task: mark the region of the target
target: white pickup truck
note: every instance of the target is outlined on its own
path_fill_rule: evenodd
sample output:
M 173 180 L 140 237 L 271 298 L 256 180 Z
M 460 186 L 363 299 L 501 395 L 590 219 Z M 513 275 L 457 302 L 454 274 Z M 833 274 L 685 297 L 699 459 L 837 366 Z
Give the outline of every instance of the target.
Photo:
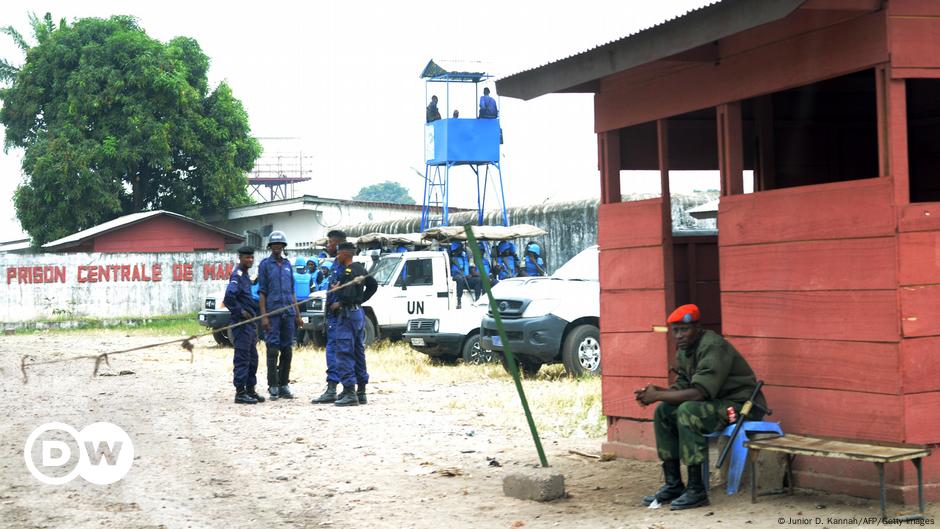
M 444 251 L 416 251 L 412 252 L 383 254 L 369 271 L 379 284 L 377 292 L 363 306 L 366 316 L 366 344 L 383 337 L 397 338 L 405 331 L 408 320 L 424 316 L 441 314 L 456 306 L 456 287 L 451 278 L 449 256 Z M 305 321 L 305 329 L 322 331 L 324 317 L 324 292 L 314 292 L 310 310 L 301 314 Z M 468 305 L 472 298 L 465 292 Z
M 519 362 L 525 375 L 534 376 L 543 364 L 562 362 L 570 375 L 577 376 L 584 374 L 599 375 L 601 371 L 599 317 L 598 246 L 591 246 L 575 256 L 549 277 L 528 278 L 523 281 L 514 281 L 493 294 L 514 356 Z M 481 321 L 481 347 L 495 351 L 506 365 L 501 353 L 503 348 L 493 317 L 487 312 Z

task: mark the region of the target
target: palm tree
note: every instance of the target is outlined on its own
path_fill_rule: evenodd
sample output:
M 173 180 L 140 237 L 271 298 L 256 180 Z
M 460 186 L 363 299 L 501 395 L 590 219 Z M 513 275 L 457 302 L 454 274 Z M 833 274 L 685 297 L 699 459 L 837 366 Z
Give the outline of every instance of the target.
M 34 39 L 38 45 L 42 43 L 57 29 L 53 22 L 51 13 L 47 12 L 41 19 L 34 13 L 29 13 L 28 16 Z M 0 83 L 7 84 L 14 82 L 16 77 L 19 72 L 19 67 L 15 66 L 8 60 L 4 58 L 0 58 Z M 0 32 L 9 36 L 25 55 L 31 47 L 29 43 L 18 30 L 10 25 L 0 28 Z M 66 22 L 64 18 L 60 20 L 58 28 L 60 29 L 66 27 Z

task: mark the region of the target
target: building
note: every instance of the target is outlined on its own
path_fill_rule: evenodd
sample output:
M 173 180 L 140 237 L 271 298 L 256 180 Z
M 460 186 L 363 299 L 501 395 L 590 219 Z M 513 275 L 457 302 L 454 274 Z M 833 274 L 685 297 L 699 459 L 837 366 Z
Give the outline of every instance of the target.
M 212 223 L 232 232 L 243 234 L 250 245 L 260 248 L 266 246 L 268 236 L 275 230 L 284 232 L 288 240 L 288 249 L 311 248 L 316 240 L 325 237 L 328 231 L 341 226 L 406 218 L 421 218 L 422 209 L 421 205 L 412 205 L 325 198 L 309 195 L 299 197 L 265 202 L 230 209 L 224 216 L 209 219 Z M 462 209 L 451 211 L 468 211 Z
M 18 239 L 0 242 L 0 253 L 28 253 L 31 249 L 30 238 L 21 238 L 23 239 Z
M 236 245 L 245 241 L 242 236 L 170 211 L 159 210 L 129 214 L 43 245 L 43 250 L 47 252 L 95 252 L 114 253 L 224 251 L 227 245 Z
M 594 92 L 602 196 L 599 223 L 604 410 L 609 424 L 607 450 L 634 457 L 656 459 L 650 409 L 637 406 L 631 391 L 647 383 L 668 384 L 674 355 L 666 334 L 651 332 L 677 303 L 698 302 L 765 380 L 767 399 L 786 432 L 868 440 L 936 445 L 940 442 L 940 319 L 936 318 L 940 282 L 940 179 L 936 178 L 940 149 L 940 2 L 929 0 L 724 0 L 648 29 L 573 56 L 498 80 L 500 95 L 525 99 L 556 92 Z M 670 226 L 669 170 L 720 170 L 721 184 L 717 236 L 692 257 L 678 252 Z M 796 458 L 795 485 L 877 497 L 878 476 L 871 464 L 828 459 Z M 664 190 L 660 198 L 622 203 L 620 171 L 658 168 Z M 885 467 L 889 498 L 916 502 L 916 472 L 910 463 Z M 923 461 L 926 498 L 940 499 L 940 454 Z M 753 175 L 755 193 L 743 193 L 744 174 Z

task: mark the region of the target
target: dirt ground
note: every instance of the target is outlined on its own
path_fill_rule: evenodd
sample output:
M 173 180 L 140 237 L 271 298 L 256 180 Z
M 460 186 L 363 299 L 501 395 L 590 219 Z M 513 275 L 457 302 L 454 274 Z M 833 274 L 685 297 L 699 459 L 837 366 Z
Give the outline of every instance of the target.
M 497 421 L 492 409 L 475 406 L 485 396 L 515 397 L 508 378 L 441 384 L 420 373 L 403 380 L 372 369 L 371 400 L 368 406 L 342 409 L 308 403 L 322 388 L 322 350 L 302 349 L 295 353 L 292 387 L 299 398 L 248 406 L 232 405 L 231 352 L 202 337 L 197 343 L 194 363 L 175 345 L 114 358 L 98 377 L 91 378 L 91 361 L 55 364 L 32 368 L 28 385 L 20 383 L 19 356 L 25 352 L 40 360 L 121 349 L 168 338 L 111 331 L 89 331 L 0 337 L 0 417 L 0 528 L 302 528 L 335 527 L 402 528 L 474 527 L 489 528 L 702 528 L 777 527 L 797 524 L 818 527 L 865 527 L 877 525 L 833 523 L 826 518 L 859 518 L 878 515 L 877 502 L 800 490 L 793 496 L 769 496 L 752 506 L 746 493 L 730 497 L 715 489 L 710 507 L 680 512 L 639 507 L 639 498 L 659 486 L 660 472 L 654 463 L 620 460 L 606 462 L 571 454 L 569 449 L 599 454 L 601 438 L 565 438 L 547 431 L 542 437 L 551 466 L 566 477 L 568 498 L 545 503 L 514 500 L 502 495 L 502 476 L 538 462 L 520 411 L 516 422 Z M 24 465 L 24 442 L 34 428 L 54 420 L 78 427 L 104 420 L 121 426 L 133 440 L 136 455 L 133 467 L 124 480 L 102 487 L 78 479 L 61 486 L 44 485 L 31 476 Z M 931 520 L 937 507 L 929 506 Z

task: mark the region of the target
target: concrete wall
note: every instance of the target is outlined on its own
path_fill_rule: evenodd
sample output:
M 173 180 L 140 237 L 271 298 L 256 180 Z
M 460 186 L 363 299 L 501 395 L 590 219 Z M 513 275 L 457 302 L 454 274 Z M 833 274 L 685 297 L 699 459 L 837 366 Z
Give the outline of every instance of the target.
M 143 317 L 188 313 L 201 310 L 206 296 L 222 294 L 235 263 L 235 256 L 228 252 L 196 252 L 192 253 L 104 253 L 34 254 L 30 255 L 0 254 L 0 323 L 8 324 L 36 320 L 81 318 Z
M 508 210 L 510 224 L 529 224 L 537 226 L 547 231 L 547 235 L 533 239 L 542 244 L 546 262 L 546 270 L 551 273 L 585 248 L 597 243 L 597 219 L 598 199 L 571 202 L 549 203 L 537 206 L 516 207 Z M 673 229 L 678 231 L 687 230 L 715 230 L 715 220 L 698 221 L 687 214 L 687 210 L 717 198 L 717 193 L 705 192 L 692 195 L 673 195 Z M 352 236 L 373 232 L 386 233 L 417 233 L 420 228 L 420 217 L 383 222 L 374 222 L 339 227 Z M 449 220 L 450 225 L 476 224 L 476 212 L 451 214 Z M 502 222 L 501 212 L 491 211 L 486 214 L 484 224 L 498 225 Z M 645 195 L 629 195 L 623 197 L 625 202 L 649 198 Z M 515 241 L 520 258 L 528 239 Z

